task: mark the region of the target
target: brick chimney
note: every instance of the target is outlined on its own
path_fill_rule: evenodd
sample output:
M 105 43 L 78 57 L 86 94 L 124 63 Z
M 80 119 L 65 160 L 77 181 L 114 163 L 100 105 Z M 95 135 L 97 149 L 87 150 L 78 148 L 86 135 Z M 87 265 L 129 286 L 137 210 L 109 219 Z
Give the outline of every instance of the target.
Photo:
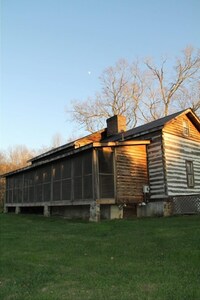
M 114 116 L 106 120 L 107 122 L 107 136 L 111 136 L 116 134 L 122 132 L 126 131 L 126 117 L 122 115 L 114 115 Z

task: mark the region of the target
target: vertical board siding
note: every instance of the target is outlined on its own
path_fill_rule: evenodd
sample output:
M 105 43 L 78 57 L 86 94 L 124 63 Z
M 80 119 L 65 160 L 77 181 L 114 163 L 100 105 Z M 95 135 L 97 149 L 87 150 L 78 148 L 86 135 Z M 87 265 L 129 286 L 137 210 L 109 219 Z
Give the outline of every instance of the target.
M 162 147 L 162 137 L 161 133 L 153 137 L 152 136 L 152 141 L 150 145 L 148 145 L 148 151 L 147 149 L 148 157 L 149 178 L 150 190 L 150 198 L 153 199 L 163 198 L 166 197 L 165 188 L 165 182 L 164 163 Z
M 166 166 L 166 178 L 168 190 L 168 196 L 177 195 L 188 195 L 200 193 L 200 143 L 195 141 L 176 136 L 165 132 L 163 134 L 163 140 L 165 152 Z M 193 188 L 188 188 L 187 183 L 186 165 L 186 161 L 192 161 L 194 169 L 194 183 L 195 183 Z
M 116 184 L 117 198 L 117 202 L 135 203 L 143 200 L 143 186 L 148 184 L 147 166 L 147 162 L 146 145 L 136 145 L 134 146 L 125 146 L 116 148 Z

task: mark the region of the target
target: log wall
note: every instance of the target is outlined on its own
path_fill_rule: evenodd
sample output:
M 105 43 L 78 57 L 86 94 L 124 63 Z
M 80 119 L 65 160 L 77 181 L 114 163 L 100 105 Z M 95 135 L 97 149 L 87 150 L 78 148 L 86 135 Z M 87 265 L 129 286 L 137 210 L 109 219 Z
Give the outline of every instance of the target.
M 168 196 L 177 195 L 188 195 L 200 193 L 200 143 L 193 140 L 187 139 L 182 137 L 176 136 L 167 132 L 163 132 L 163 142 L 165 154 L 166 177 Z M 186 161 L 192 161 L 194 170 L 194 187 L 188 188 L 187 182 Z
M 200 133 L 187 116 L 184 115 L 166 124 L 163 130 L 163 143 L 165 156 L 166 178 L 167 188 L 167 192 L 169 196 L 174 195 L 189 195 L 193 194 L 200 193 Z M 186 161 L 190 161 L 193 163 L 194 173 L 194 187 L 188 187 L 187 180 Z M 188 130 L 187 135 L 184 129 L 184 124 L 188 124 Z

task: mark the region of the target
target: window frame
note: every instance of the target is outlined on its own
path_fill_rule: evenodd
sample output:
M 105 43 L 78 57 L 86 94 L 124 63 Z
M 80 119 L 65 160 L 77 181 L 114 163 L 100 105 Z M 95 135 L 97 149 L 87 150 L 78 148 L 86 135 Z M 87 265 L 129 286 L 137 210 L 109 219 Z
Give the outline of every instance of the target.
M 189 160 L 187 160 L 185 161 L 186 169 L 187 185 L 188 188 L 193 188 L 195 187 L 194 172 L 194 166 L 193 161 Z M 192 177 L 192 180 L 191 179 Z M 191 183 L 192 182 L 192 185 Z
M 114 153 L 114 149 L 111 147 L 100 147 L 97 152 L 98 154 L 98 172 L 99 192 L 99 198 L 102 199 L 114 199 L 115 197 L 115 174 Z M 103 186 L 105 189 L 105 184 L 110 178 L 110 189 L 108 190 L 103 189 Z M 104 159 L 109 161 L 110 165 L 106 166 L 104 163 L 105 163 Z M 106 157 L 105 152 L 109 153 L 110 157 Z M 101 164 L 101 159 L 103 163 L 104 164 Z

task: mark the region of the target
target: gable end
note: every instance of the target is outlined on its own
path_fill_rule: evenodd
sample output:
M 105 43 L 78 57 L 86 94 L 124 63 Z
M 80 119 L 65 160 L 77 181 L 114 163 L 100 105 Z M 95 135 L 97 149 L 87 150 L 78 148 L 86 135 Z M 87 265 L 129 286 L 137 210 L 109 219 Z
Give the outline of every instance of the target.
M 200 142 L 200 122 L 198 118 L 195 114 L 193 114 L 191 110 L 190 111 L 180 115 L 168 122 L 164 125 L 163 132 L 165 132 L 184 138 L 191 140 L 198 141 Z

